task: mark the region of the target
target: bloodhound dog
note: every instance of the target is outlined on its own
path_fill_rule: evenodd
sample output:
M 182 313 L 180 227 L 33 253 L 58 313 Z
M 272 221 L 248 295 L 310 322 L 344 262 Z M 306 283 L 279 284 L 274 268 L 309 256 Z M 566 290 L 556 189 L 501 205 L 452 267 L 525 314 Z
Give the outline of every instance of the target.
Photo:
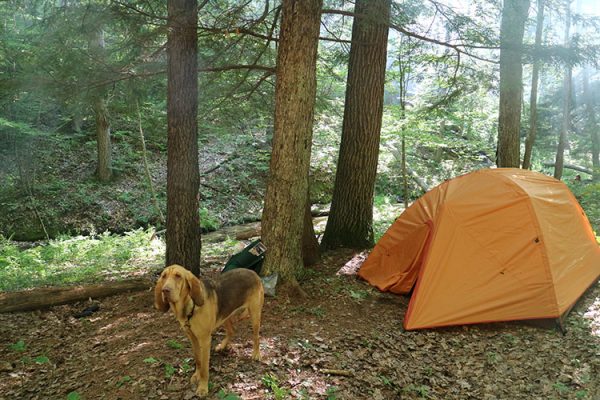
M 264 300 L 264 290 L 261 280 L 255 272 L 247 269 L 239 268 L 221 274 L 216 281 L 199 279 L 180 265 L 172 265 L 164 269 L 155 287 L 155 308 L 164 312 L 171 309 L 183 330 L 191 342 L 196 368 L 191 380 L 192 384 L 198 384 L 197 393 L 201 397 L 208 393 L 208 375 L 212 332 L 222 325 L 225 327 L 226 336 L 214 350 L 219 351 L 225 349 L 234 335 L 234 323 L 238 321 L 240 316 L 250 315 L 253 332 L 253 347 L 252 358 L 260 361 L 259 335 L 262 308 Z

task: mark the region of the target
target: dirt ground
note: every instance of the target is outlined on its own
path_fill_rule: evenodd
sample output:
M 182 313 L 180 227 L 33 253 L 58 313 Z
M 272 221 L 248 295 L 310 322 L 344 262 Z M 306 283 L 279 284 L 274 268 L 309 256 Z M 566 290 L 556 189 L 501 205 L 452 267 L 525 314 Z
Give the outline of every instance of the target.
M 336 271 L 354 255 L 349 250 L 329 253 L 320 265 L 306 274 L 303 287 L 309 295 L 308 299 L 291 298 L 283 294 L 266 299 L 261 336 L 262 362 L 252 362 L 249 322 L 241 321 L 232 349 L 222 354 L 211 352 L 209 398 L 225 399 L 600 399 L 600 289 L 597 284 L 587 292 L 568 318 L 564 335 L 555 329 L 537 327 L 520 323 L 507 323 L 407 332 L 402 329 L 402 321 L 409 299 L 379 292 L 353 277 L 337 276 Z M 110 297 L 99 301 L 100 309 L 89 317 L 77 319 L 72 316 L 87 307 L 87 303 L 56 307 L 47 311 L 0 315 L 0 399 L 195 399 L 189 379 L 194 371 L 190 345 L 172 315 L 153 310 L 152 291 Z M 213 345 L 223 337 L 220 330 L 213 338 Z

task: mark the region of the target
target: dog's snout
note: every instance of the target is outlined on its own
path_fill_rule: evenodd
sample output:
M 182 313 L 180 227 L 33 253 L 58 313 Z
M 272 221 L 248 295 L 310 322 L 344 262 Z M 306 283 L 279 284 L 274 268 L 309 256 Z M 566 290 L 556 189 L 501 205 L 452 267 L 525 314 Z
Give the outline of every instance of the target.
M 168 294 L 171 290 L 171 288 L 167 286 L 165 286 L 162 288 L 162 292 L 166 294 Z

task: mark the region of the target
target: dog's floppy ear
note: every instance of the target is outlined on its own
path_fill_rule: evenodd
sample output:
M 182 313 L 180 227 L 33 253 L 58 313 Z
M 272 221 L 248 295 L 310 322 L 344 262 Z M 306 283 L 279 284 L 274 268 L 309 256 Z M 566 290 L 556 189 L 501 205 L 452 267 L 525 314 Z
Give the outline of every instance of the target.
M 186 279 L 189 290 L 190 296 L 195 304 L 198 306 L 202 306 L 204 303 L 204 294 L 202 289 L 200 280 L 196 277 L 192 273 L 188 271 L 186 275 Z
M 154 303 L 155 308 L 163 312 L 164 312 L 168 311 L 170 307 L 169 303 L 164 301 L 162 293 L 163 284 L 162 274 L 156 285 L 154 290 L 155 300 L 155 305 Z

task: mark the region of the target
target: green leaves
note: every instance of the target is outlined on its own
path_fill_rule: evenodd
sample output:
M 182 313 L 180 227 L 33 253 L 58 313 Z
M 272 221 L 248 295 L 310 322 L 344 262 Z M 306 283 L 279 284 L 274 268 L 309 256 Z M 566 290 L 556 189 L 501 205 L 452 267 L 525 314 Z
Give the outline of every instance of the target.
M 116 387 L 120 387 L 127 383 L 132 381 L 132 379 L 130 376 L 127 375 L 122 377 L 117 381 Z
M 45 356 L 38 356 L 33 359 L 33 361 L 37 364 L 45 364 L 50 362 L 49 358 Z
M 34 357 L 33 360 L 30 356 L 26 355 L 21 358 L 21 362 L 24 364 L 28 364 L 32 362 L 36 364 L 41 365 L 50 363 L 50 359 L 44 355 L 39 355 Z M 20 352 L 24 352 L 27 350 L 27 346 L 24 340 L 20 339 L 15 343 L 8 345 L 8 347 L 11 351 Z
M 229 393 L 227 392 L 223 389 L 222 389 L 217 393 L 217 397 L 222 400 L 239 400 L 241 399 L 237 394 L 233 393 Z
M 26 350 L 26 346 L 25 342 L 21 339 L 15 343 L 8 346 L 10 350 L 16 351 L 18 352 L 22 352 Z
M 6 130 L 15 132 L 18 136 L 49 136 L 49 133 L 40 130 L 33 127 L 27 123 L 14 121 L 10 121 L 4 118 L 0 117 L 0 131 L 6 131 Z
M 288 389 L 280 387 L 279 381 L 277 377 L 271 373 L 267 373 L 261 379 L 264 386 L 270 390 L 273 394 L 276 400 L 282 400 L 288 397 L 290 392 Z
M 49 285 L 61 285 L 84 282 L 91 282 L 110 277 L 126 276 L 129 272 L 138 271 L 152 265 L 162 246 L 162 242 L 151 240 L 154 229 L 132 231 L 122 236 L 107 233 L 86 237 L 80 236 L 58 238 L 43 246 L 38 246 L 22 251 L 12 243 L 0 236 L 0 291 L 14 290 Z
M 368 291 L 364 290 L 358 290 L 348 289 L 348 293 L 352 299 L 356 300 L 356 301 L 360 302 L 368 297 L 369 295 Z
M 66 398 L 68 400 L 81 400 L 83 399 L 79 393 L 75 391 L 69 392 Z
M 165 364 L 164 371 L 165 369 L 165 375 L 167 378 L 171 378 L 176 372 L 176 369 L 173 365 L 169 364 Z
M 171 339 L 167 341 L 167 345 L 171 348 L 173 349 L 180 350 L 184 348 L 184 346 L 180 343 L 173 339 Z
M 336 394 L 339 390 L 340 389 L 336 386 L 331 386 L 327 388 L 326 392 L 327 400 L 335 400 L 337 399 L 337 395 Z

